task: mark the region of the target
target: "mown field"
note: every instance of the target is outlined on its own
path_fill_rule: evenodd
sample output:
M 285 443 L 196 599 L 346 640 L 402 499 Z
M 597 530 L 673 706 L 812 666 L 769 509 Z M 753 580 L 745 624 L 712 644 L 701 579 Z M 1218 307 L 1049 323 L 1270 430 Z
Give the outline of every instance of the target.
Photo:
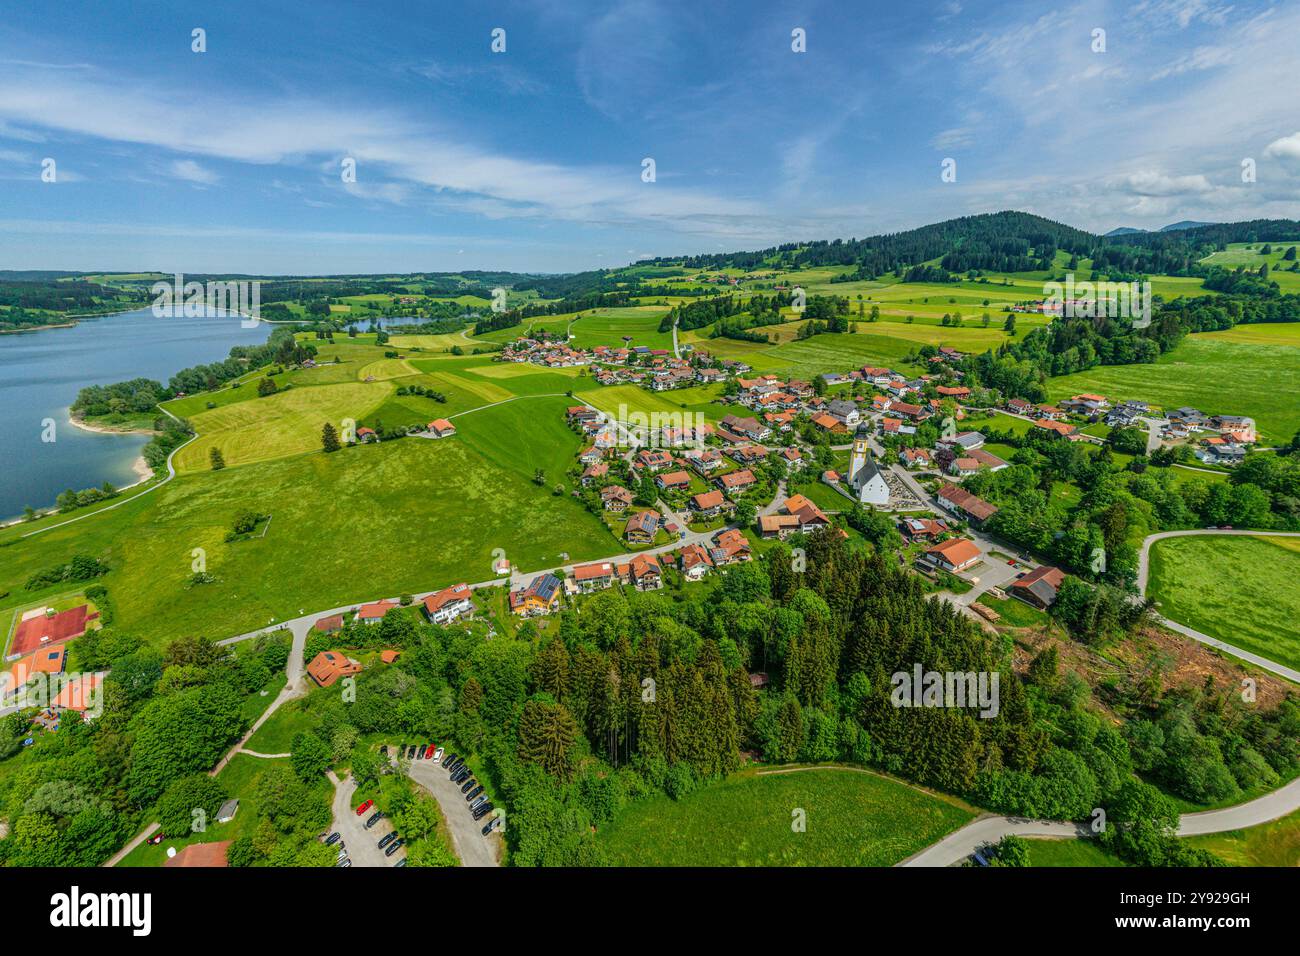
M 663 796 L 637 803 L 597 835 L 615 865 L 634 866 L 889 866 L 920 850 L 973 819 L 974 811 L 954 798 L 933 795 L 888 778 L 850 768 L 819 768 L 786 773 L 737 775 L 675 801 Z M 803 810 L 807 830 L 798 833 L 791 827 L 797 810 Z
M 1300 614 L 1300 538 L 1212 535 L 1166 538 L 1152 544 L 1148 594 L 1159 602 L 1159 612 L 1174 621 L 1291 667 L 1300 669 L 1300 633 L 1295 626 Z
M 1242 830 L 1185 838 L 1185 842 L 1194 847 L 1210 851 L 1233 866 L 1300 867 L 1300 810 L 1273 822 Z
M 1153 364 L 1097 367 L 1084 372 L 1047 380 L 1049 399 L 1054 401 L 1083 392 L 1100 393 L 1111 399 L 1141 399 L 1168 410 L 1189 404 L 1208 414 L 1233 414 L 1253 417 L 1265 442 L 1287 442 L 1300 427 L 1300 361 L 1300 347 L 1258 342 L 1259 336 L 1282 338 L 1294 334 L 1273 325 L 1245 326 L 1219 333 L 1192 335 Z

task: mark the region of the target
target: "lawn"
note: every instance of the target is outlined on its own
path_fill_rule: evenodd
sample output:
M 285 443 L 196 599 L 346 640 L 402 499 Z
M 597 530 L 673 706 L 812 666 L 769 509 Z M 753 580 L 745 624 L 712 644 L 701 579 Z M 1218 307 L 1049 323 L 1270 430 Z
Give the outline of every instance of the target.
M 1156 363 L 1097 367 L 1084 372 L 1047 379 L 1049 399 L 1054 401 L 1083 392 L 1101 393 L 1111 400 L 1140 399 L 1169 410 L 1189 404 L 1208 414 L 1232 414 L 1253 417 L 1263 440 L 1283 443 L 1300 430 L 1300 402 L 1284 398 L 1300 394 L 1300 347 L 1251 342 L 1260 332 L 1240 326 L 1230 332 L 1188 336 L 1179 347 L 1161 357 Z
M 1193 847 L 1210 851 L 1234 866 L 1285 867 L 1293 868 L 1300 865 L 1300 811 L 1272 822 L 1242 830 L 1184 838 L 1185 842 Z
M 1048 622 L 1048 617 L 1045 613 L 1015 598 L 1000 599 L 984 593 L 977 602 L 990 608 L 1000 615 L 1000 624 L 1016 628 L 1040 626 Z
M 717 421 L 733 410 L 713 402 L 721 392 L 721 385 L 697 386 L 663 392 L 654 392 L 632 384 L 602 386 L 591 383 L 575 392 L 576 397 L 613 416 L 619 416 L 622 411 L 650 415 L 656 413 L 681 416 L 685 413 L 702 413 L 709 421 Z M 668 420 L 676 422 L 678 418 Z
M 1030 838 L 1025 841 L 1028 846 L 1030 867 L 1126 867 L 1124 862 L 1092 841 L 1083 839 L 1056 839 Z
M 622 550 L 600 521 L 570 497 L 552 495 L 552 484 L 561 480 L 581 442 L 563 423 L 564 397 L 524 399 L 457 418 L 458 436 L 438 442 L 412 438 L 258 462 L 222 471 L 187 474 L 121 507 L 21 540 L 21 528 L 0 530 L 0 614 L 66 589 L 66 585 L 32 593 L 22 587 L 34 572 L 64 563 L 77 553 L 102 557 L 112 570 L 98 581 L 109 588 L 120 628 L 157 644 L 188 633 L 225 638 L 303 613 L 370 598 L 435 589 L 458 581 L 492 579 L 493 549 L 501 548 L 524 571 L 556 565 L 564 552 L 581 561 Z M 236 514 L 247 509 L 275 516 L 266 537 L 227 545 L 223 539 Z M 202 548 L 212 583 L 190 584 L 196 548 Z M 545 488 L 531 482 L 537 467 L 547 474 Z
M 921 850 L 974 818 L 973 810 L 956 799 L 925 792 L 895 780 L 850 768 L 817 768 L 797 772 L 735 775 L 675 801 L 660 796 L 634 804 L 597 836 L 616 866 L 889 866 Z M 806 830 L 797 833 L 794 824 L 798 815 L 806 821 Z
M 1300 634 L 1294 625 L 1300 614 L 1300 539 L 1207 535 L 1170 538 L 1155 542 L 1151 549 L 1151 575 L 1147 593 L 1159 602 L 1159 611 L 1166 617 L 1241 648 L 1295 668 L 1300 668 Z

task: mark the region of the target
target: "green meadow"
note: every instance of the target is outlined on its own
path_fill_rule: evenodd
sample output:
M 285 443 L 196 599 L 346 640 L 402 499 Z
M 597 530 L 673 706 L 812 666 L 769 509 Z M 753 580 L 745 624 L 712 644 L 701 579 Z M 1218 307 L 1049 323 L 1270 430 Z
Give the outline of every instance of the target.
M 709 785 L 676 801 L 660 795 L 634 804 L 598 833 L 598 839 L 615 866 L 890 866 L 920 850 L 973 819 L 974 810 L 955 798 L 934 794 L 883 776 L 850 768 L 821 767 L 799 771 L 767 774 L 743 773 Z
M 1158 610 L 1164 616 L 1233 645 L 1296 668 L 1300 668 L 1300 636 L 1294 624 L 1300 617 L 1300 591 L 1294 584 L 1300 577 L 1300 538 L 1208 535 L 1166 538 L 1152 544 L 1148 594 L 1159 602 Z

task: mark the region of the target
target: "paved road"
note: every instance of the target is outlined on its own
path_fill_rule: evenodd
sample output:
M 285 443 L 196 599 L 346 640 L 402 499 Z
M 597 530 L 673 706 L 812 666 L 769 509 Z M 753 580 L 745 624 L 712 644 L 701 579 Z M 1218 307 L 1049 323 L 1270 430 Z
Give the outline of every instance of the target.
M 996 842 L 1007 835 L 1059 838 L 1088 838 L 1092 835 L 1088 825 L 1057 821 L 1034 820 L 1018 817 L 989 816 L 981 818 L 956 831 L 937 843 L 901 862 L 897 866 L 952 866 L 968 858 L 981 845 Z M 1287 815 L 1300 807 L 1300 778 L 1285 786 L 1255 800 L 1224 809 L 1187 814 L 1180 817 L 1179 836 L 1190 836 L 1233 831 L 1267 823 Z
M 353 867 L 390 867 L 406 855 L 405 846 L 388 858 L 377 846 L 377 842 L 394 828 L 389 821 L 383 818 L 367 831 L 363 822 L 373 813 L 373 809 L 360 816 L 355 814 L 355 806 L 364 801 L 364 797 L 359 799 L 355 798 L 356 782 L 351 776 L 341 781 L 330 770 L 327 775 L 336 788 L 332 806 L 333 817 L 332 830 L 340 833 Z
M 435 765 L 430 760 L 414 760 L 409 762 L 407 772 L 411 779 L 426 789 L 437 799 L 448 825 L 454 846 L 463 866 L 470 867 L 499 867 L 500 849 L 500 827 L 486 837 L 482 836 L 481 829 L 488 819 L 487 815 L 478 821 L 473 820 L 460 788 L 450 782 L 449 776 L 440 763 Z

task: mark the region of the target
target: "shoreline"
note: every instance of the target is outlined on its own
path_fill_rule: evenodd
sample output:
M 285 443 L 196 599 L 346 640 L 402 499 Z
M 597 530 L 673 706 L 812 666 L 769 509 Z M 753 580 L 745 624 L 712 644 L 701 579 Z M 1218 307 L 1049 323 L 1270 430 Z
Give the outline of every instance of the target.
M 115 428 L 110 426 L 93 424 L 74 418 L 69 411 L 68 422 L 81 430 L 98 434 L 126 435 L 137 434 L 154 434 L 154 428 Z

